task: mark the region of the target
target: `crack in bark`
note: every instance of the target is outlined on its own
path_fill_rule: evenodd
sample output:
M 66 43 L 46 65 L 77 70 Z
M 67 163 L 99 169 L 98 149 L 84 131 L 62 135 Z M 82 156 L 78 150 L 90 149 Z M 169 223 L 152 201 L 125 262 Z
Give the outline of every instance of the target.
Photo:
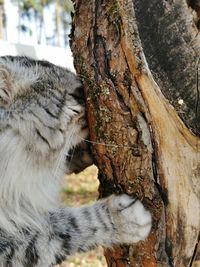
M 152 146 L 153 150 L 152 155 L 152 167 L 154 178 L 154 182 L 157 189 L 164 205 L 167 206 L 169 202 L 168 197 L 167 191 L 165 192 L 161 186 L 158 181 L 158 177 L 157 168 L 158 170 L 157 164 L 155 152 L 156 146 L 153 141 L 153 138 L 152 140 Z M 172 247 L 171 243 L 169 246 L 169 240 L 167 240 L 166 234 L 165 235 L 165 250 L 168 260 L 169 265 L 170 267 L 174 267 L 172 251 Z M 165 220 L 166 218 L 166 209 L 165 211 Z M 165 228 L 165 233 L 166 233 L 166 226 Z
M 197 255 L 198 249 L 198 245 L 200 242 L 200 232 L 199 235 L 198 240 L 194 249 L 194 250 L 190 263 L 189 267 L 192 267 L 193 264 Z

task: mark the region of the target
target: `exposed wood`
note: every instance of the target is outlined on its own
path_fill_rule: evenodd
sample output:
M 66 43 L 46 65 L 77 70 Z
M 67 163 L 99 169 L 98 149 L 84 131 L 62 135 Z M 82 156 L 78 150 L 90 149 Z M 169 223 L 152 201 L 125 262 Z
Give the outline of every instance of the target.
M 150 70 L 145 58 L 138 30 L 138 25 L 132 0 L 114 0 L 106 1 L 92 0 L 86 1 L 76 0 L 76 13 L 74 19 L 74 29 L 72 35 L 72 47 L 75 59 L 75 64 L 77 71 L 81 76 L 84 83 L 87 102 L 90 137 L 93 143 L 93 152 L 100 171 L 100 197 L 105 196 L 114 192 L 125 192 L 137 195 L 151 211 L 153 215 L 154 223 L 151 233 L 145 242 L 140 242 L 130 247 L 122 246 L 111 251 L 107 250 L 105 254 L 110 266 L 115 267 L 135 266 L 141 267 L 190 266 L 191 262 L 196 251 L 200 227 L 200 141 L 198 137 L 193 135 L 181 120 L 175 110 L 163 95 Z

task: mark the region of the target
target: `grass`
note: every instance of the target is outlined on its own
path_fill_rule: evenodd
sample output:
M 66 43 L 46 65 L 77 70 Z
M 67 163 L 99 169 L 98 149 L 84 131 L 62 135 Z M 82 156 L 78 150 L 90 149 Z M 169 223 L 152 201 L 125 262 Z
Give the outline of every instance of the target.
M 98 196 L 98 186 L 99 184 L 97 178 L 97 168 L 94 166 L 88 168 L 81 173 L 77 175 L 73 174 L 67 177 L 64 182 L 61 194 L 61 197 L 64 203 L 69 206 L 77 206 L 83 204 L 94 202 Z M 56 267 L 107 267 L 104 257 L 102 248 L 96 248 L 98 249 L 82 254 L 77 254 L 68 258 L 68 260 L 61 265 Z

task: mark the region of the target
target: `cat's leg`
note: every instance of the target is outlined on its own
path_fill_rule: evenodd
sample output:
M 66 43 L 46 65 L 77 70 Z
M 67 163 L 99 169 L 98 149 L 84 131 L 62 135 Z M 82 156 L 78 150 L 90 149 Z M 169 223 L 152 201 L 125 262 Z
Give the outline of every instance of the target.
M 42 220 L 40 226 L 37 230 L 30 227 L 26 231 L 22 230 L 23 234 L 17 242 L 17 237 L 10 238 L 10 242 L 3 243 L 4 253 L 4 259 L 2 267 L 14 266 L 17 267 L 50 267 L 60 263 L 66 259 L 66 257 L 77 252 L 81 252 L 89 250 L 99 245 L 106 247 L 111 247 L 115 244 L 131 244 L 145 239 L 148 235 L 151 229 L 151 225 L 152 221 L 150 212 L 145 209 L 141 202 L 130 197 L 124 194 L 119 196 L 114 196 L 98 201 L 94 204 L 75 208 L 60 208 L 53 212 L 48 213 Z M 10 265 L 5 265 L 9 262 Z
M 45 267 L 62 262 L 68 255 L 89 250 L 99 245 L 106 247 L 110 247 L 115 244 L 134 243 L 145 239 L 148 235 L 151 229 L 151 225 L 152 221 L 150 212 L 146 210 L 141 202 L 130 197 L 124 194 L 120 196 L 112 196 L 106 199 L 98 201 L 94 204 L 77 208 L 66 208 L 60 209 L 50 214 L 49 221 L 48 235 L 37 235 L 34 241 L 34 253 L 30 254 L 35 256 L 37 250 L 37 264 L 33 266 Z M 37 247 L 42 248 L 38 251 Z

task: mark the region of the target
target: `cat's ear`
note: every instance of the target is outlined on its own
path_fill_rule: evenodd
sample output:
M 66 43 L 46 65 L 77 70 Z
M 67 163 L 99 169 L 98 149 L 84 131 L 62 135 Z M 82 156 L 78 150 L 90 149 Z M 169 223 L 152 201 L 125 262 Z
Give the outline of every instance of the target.
M 10 72 L 4 65 L 0 64 L 0 106 L 6 106 L 10 104 L 11 103 L 12 83 L 11 74 Z

